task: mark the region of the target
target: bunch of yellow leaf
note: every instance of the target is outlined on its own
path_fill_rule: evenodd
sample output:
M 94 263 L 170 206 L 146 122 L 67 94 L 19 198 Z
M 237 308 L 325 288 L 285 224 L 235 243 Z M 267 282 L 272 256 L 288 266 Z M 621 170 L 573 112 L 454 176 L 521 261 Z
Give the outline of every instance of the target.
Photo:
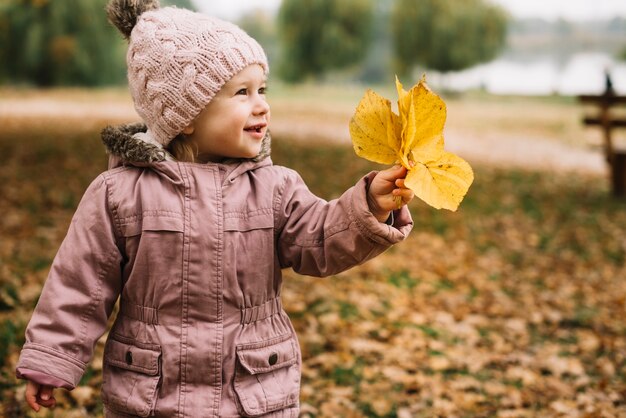
M 426 203 L 438 209 L 443 208 L 455 211 L 458 207 L 474 179 L 473 171 L 467 162 L 454 154 L 444 150 L 443 130 L 446 117 L 446 109 L 444 101 L 428 88 L 424 78 L 407 92 L 396 77 L 396 84 L 399 98 L 398 102 L 399 116 L 391 110 L 391 102 L 371 90 L 367 90 L 350 123 L 350 131 L 355 151 L 361 157 L 377 163 L 388 164 L 399 163 L 409 170 L 404 184 Z

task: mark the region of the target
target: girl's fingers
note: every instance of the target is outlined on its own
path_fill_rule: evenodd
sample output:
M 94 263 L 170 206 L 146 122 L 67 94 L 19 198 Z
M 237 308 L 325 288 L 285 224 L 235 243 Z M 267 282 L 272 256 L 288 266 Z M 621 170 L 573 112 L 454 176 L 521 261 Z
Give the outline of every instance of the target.
M 39 412 L 42 406 L 48 408 L 52 408 L 56 406 L 56 400 L 53 395 L 54 387 L 47 385 L 41 385 L 28 380 L 25 393 L 25 399 L 27 403 L 34 411 Z
M 40 388 L 39 394 L 39 404 L 46 407 L 50 408 L 56 406 L 56 400 L 53 395 L 54 388 L 51 386 L 45 385 Z
M 47 400 L 45 400 L 39 399 L 38 402 L 41 406 L 48 408 L 54 408 L 56 405 L 56 400 L 55 398 L 51 398 Z
M 40 396 L 43 400 L 47 400 L 53 397 L 52 395 L 54 390 L 52 386 L 47 385 L 43 385 L 40 390 L 39 392 Z
M 379 175 L 383 176 L 381 178 L 385 180 L 395 184 L 396 179 L 400 178 L 404 178 L 406 175 L 406 169 L 401 165 L 397 165 L 390 168 L 380 171 Z
M 414 192 L 410 189 L 404 188 L 397 188 L 392 191 L 392 195 L 398 197 L 402 197 L 402 200 L 407 203 L 411 201 L 412 200 L 414 196 Z
M 392 194 L 395 196 L 403 195 L 404 196 L 411 196 L 414 194 L 412 190 L 407 188 L 395 188 L 397 189 L 393 189 Z
M 29 381 L 27 383 L 25 394 L 25 399 L 27 403 L 33 410 L 37 412 L 40 410 L 40 406 L 37 401 L 37 394 L 39 390 L 39 385 L 33 382 Z

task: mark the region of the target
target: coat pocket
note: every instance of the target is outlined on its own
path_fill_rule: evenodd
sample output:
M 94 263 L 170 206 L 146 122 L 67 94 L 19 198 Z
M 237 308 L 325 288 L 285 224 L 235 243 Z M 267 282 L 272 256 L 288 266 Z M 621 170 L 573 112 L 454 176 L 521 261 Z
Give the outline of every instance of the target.
M 234 389 L 239 401 L 243 416 L 250 417 L 258 416 L 283 409 L 298 403 L 300 386 L 300 374 L 298 358 L 298 347 L 292 335 L 286 335 L 271 340 L 255 343 L 238 345 L 236 353 L 237 357 L 237 363 L 234 382 Z
M 144 417 L 148 417 L 154 411 L 157 395 L 157 388 L 160 378 L 160 368 L 161 350 L 159 346 L 150 344 L 142 344 L 131 341 L 120 341 L 113 339 L 109 339 L 105 347 L 102 392 L 102 400 L 107 408 L 117 412 Z

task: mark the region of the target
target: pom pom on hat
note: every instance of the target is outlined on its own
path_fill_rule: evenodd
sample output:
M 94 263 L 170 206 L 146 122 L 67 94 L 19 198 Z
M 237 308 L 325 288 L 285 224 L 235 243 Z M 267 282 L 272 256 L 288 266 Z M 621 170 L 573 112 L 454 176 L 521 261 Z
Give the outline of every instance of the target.
M 109 22 L 113 24 L 124 36 L 127 40 L 130 38 L 132 30 L 135 26 L 140 15 L 149 10 L 156 10 L 160 8 L 159 0 L 112 0 L 107 5 L 106 10 Z
M 259 64 L 267 74 L 269 70 L 266 56 L 261 46 L 241 29 L 232 23 L 181 8 L 171 7 L 159 8 L 158 0 L 111 0 L 107 7 L 108 19 L 128 38 L 129 44 L 127 56 L 128 82 L 136 110 L 148 127 L 147 135 L 151 138 L 150 143 L 158 143 L 165 147 L 195 119 L 227 81 L 249 65 Z

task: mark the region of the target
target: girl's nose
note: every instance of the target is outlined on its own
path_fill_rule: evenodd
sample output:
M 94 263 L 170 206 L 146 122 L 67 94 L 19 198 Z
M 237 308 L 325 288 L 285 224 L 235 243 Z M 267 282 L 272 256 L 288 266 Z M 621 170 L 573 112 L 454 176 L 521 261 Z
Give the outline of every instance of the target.
M 256 98 L 256 102 L 254 108 L 254 113 L 258 115 L 264 115 L 270 112 L 270 107 L 264 96 L 258 95 Z

